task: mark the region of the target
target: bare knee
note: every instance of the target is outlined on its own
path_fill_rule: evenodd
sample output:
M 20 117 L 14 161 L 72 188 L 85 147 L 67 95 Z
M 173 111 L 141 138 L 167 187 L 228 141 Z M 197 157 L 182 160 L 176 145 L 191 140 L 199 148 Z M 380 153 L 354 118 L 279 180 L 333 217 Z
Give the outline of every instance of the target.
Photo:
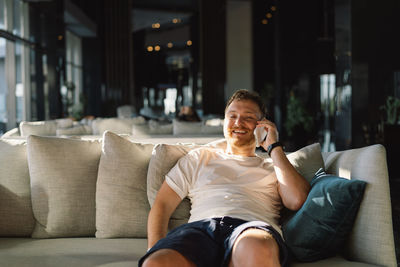
M 263 230 L 257 229 L 248 229 L 239 236 L 234 245 L 232 252 L 231 262 L 230 266 L 280 266 L 279 259 L 279 247 L 272 235 L 267 232 Z
M 190 267 L 195 266 L 192 262 L 185 258 L 183 255 L 176 251 L 171 249 L 161 249 L 157 251 L 156 251 L 148 256 L 143 263 L 143 267 L 159 267 L 179 266 Z

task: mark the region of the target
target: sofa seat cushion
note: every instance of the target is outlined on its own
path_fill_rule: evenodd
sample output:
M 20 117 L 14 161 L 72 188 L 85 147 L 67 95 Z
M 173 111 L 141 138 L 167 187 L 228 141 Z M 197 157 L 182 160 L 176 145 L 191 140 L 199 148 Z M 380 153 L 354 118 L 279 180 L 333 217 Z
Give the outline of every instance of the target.
M 358 267 L 375 267 L 380 265 L 367 264 L 367 263 L 351 261 L 347 260 L 342 257 L 338 256 L 334 257 L 318 261 L 306 263 L 294 262 L 292 262 L 290 266 L 293 267 L 329 267 Z
M 85 238 L 68 238 L 46 239 L 12 238 L 0 238 L 0 252 L 1 266 L 33 267 L 38 266 L 44 267 L 49 266 L 66 267 L 75 266 L 80 267 L 91 266 L 108 266 L 106 267 L 137 266 L 138 259 L 146 253 L 147 247 L 147 239 L 107 239 Z
M 107 239 L 85 238 L 34 239 L 23 238 L 0 238 L 0 250 L 1 266 L 36 267 L 36 266 L 45 267 L 49 266 L 68 267 L 73 266 L 86 267 L 98 266 L 107 267 L 125 267 L 137 266 L 137 263 L 141 256 L 145 254 L 147 249 L 147 240 L 138 238 L 126 239 Z M 369 267 L 378 266 L 357 262 L 351 262 L 341 257 L 335 257 L 311 263 L 298 263 L 294 262 L 291 266 L 296 267 L 328 267 L 332 266 L 339 267 Z

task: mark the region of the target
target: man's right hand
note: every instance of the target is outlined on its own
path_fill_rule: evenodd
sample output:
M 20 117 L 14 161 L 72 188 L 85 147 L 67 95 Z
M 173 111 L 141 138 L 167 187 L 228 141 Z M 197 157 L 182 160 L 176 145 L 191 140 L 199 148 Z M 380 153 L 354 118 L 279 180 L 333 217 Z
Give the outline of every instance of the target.
M 147 227 L 148 237 L 148 250 L 155 245 L 157 241 L 165 237 L 167 233 L 168 229 L 168 223 L 171 216 L 174 211 L 179 204 L 182 200 L 176 192 L 164 181 L 160 189 L 157 194 L 156 198 L 152 207 L 149 214 Z

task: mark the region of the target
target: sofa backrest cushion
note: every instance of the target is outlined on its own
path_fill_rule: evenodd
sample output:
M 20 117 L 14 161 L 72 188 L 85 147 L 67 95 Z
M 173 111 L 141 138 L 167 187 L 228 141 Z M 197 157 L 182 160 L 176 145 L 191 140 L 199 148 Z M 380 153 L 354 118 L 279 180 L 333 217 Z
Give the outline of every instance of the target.
M 35 228 L 32 234 L 33 238 L 67 237 L 86 236 L 94 236 L 95 232 L 95 198 L 97 174 L 101 151 L 101 143 L 98 141 L 88 141 L 73 139 L 50 137 L 29 136 L 27 140 L 27 146 L 29 170 L 31 181 L 31 191 L 33 212 L 36 221 Z
M 66 135 L 64 136 L 81 135 L 91 135 L 92 133 L 92 129 L 90 126 L 86 125 L 79 125 L 68 128 L 59 128 L 56 130 L 56 134 L 57 136 L 61 136 Z
M 57 123 L 54 119 L 54 121 L 38 121 L 32 122 L 22 121 L 19 126 L 21 136 L 26 137 L 30 135 L 49 136 L 55 136 L 56 134 L 57 127 Z
M 287 154 L 287 158 L 299 173 L 310 183 L 316 173 L 320 168 L 324 169 L 325 167 L 324 161 L 321 152 L 321 147 L 319 143 L 315 143 L 306 146 L 294 152 Z
M 146 124 L 146 122 L 144 118 L 140 116 L 132 118 L 101 118 L 95 119 L 92 123 L 93 134 L 98 135 L 103 135 L 104 132 L 108 130 L 113 132 L 117 134 L 131 134 L 133 124 L 138 125 Z
M 58 129 L 63 128 L 69 128 L 73 127 L 74 123 L 74 121 L 70 118 L 60 118 L 55 120 L 57 124 L 57 127 Z
M 382 266 L 397 266 L 395 252 L 393 232 L 389 182 L 385 148 L 381 145 L 373 145 L 367 147 L 337 152 L 330 153 L 325 156 L 326 172 L 350 179 L 354 179 L 366 181 L 367 185 L 353 229 L 346 247 L 345 254 L 350 260 L 359 261 Z
M 159 144 L 154 147 L 152 156 L 150 162 L 147 177 L 147 194 L 150 205 L 152 206 L 156 197 L 157 193 L 165 179 L 165 175 L 168 173 L 181 157 L 185 155 L 191 150 L 201 146 L 191 145 L 179 145 Z M 189 199 L 185 198 L 178 206 L 172 215 L 169 224 L 169 229 L 172 229 L 178 226 L 187 222 L 190 216 L 190 207 L 191 207 Z
M 29 173 L 28 164 L 26 156 L 26 141 L 22 140 L 4 140 L 0 139 L 0 236 L 4 237 L 9 236 L 16 236 L 25 237 L 31 235 L 35 222 L 33 215 L 31 202 Z
M 101 238 L 134 237 L 147 237 L 147 232 L 146 227 L 147 223 L 147 219 L 150 208 L 147 198 L 146 183 L 148 167 L 154 144 L 147 144 L 135 143 L 128 140 L 111 132 L 106 131 L 103 136 L 103 142 L 97 182 L 96 203 L 96 237 Z
M 196 122 L 184 121 L 180 121 L 176 119 L 174 119 L 173 122 L 173 135 L 197 135 L 202 133 L 202 128 L 203 122 Z

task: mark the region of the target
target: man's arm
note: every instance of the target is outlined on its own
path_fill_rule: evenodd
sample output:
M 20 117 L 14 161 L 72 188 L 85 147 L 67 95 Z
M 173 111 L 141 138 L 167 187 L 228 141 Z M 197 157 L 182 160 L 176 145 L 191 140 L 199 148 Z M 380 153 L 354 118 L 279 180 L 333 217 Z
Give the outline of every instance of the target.
M 273 149 L 270 155 L 273 161 L 274 167 L 278 182 L 278 188 L 280 196 L 285 207 L 292 210 L 297 210 L 301 208 L 307 197 L 310 189 L 310 185 L 302 175 L 297 172 L 286 156 L 282 147 L 278 146 Z M 261 144 L 266 151 L 269 145 L 278 141 L 278 132 L 274 123 L 264 118 L 263 120 L 259 121 L 257 127 L 265 127 L 268 133 L 266 140 Z
M 272 160 L 273 158 L 275 172 L 278 180 L 278 189 L 283 203 L 286 208 L 293 210 L 297 210 L 301 208 L 307 197 L 310 189 L 310 185 L 302 175 L 300 175 L 290 162 L 283 151 L 282 147 L 277 147 L 272 150 L 271 155 Z
M 168 229 L 168 223 L 171 216 L 174 211 L 178 205 L 181 201 L 181 199 L 177 193 L 164 181 L 160 189 L 157 194 L 155 201 L 151 209 L 149 214 L 147 227 L 148 235 L 148 249 L 155 245 L 157 241 L 166 236 Z

